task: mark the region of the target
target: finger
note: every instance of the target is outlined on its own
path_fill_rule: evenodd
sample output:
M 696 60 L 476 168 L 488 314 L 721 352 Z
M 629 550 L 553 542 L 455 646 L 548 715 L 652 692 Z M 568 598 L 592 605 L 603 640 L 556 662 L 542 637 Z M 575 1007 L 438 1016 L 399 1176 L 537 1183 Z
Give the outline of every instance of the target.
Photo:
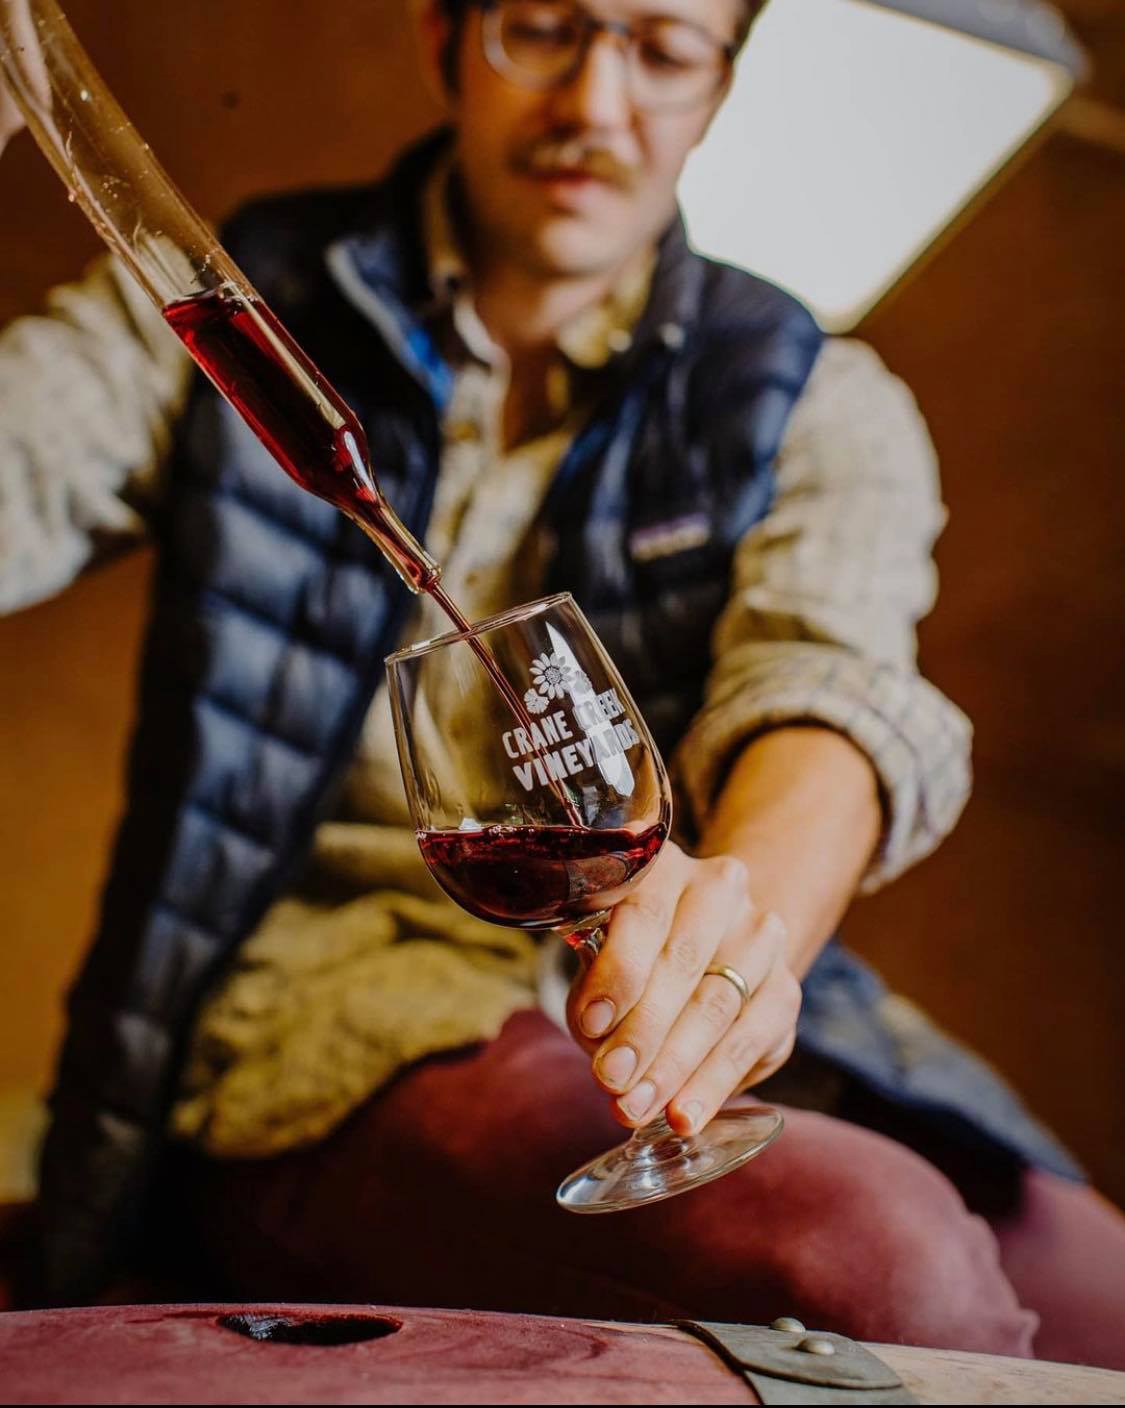
M 800 984 L 787 967 L 777 967 L 740 1016 L 678 1091 L 672 1093 L 666 1102 L 668 1120 L 678 1132 L 686 1134 L 702 1128 L 731 1096 L 782 1067 L 794 1047 L 801 996 Z
M 745 868 L 737 862 L 719 858 L 693 871 L 694 879 L 682 892 L 664 945 L 658 955 L 643 993 L 594 1055 L 594 1074 L 612 1092 L 625 1092 L 646 1078 L 647 1069 L 663 1046 L 680 1015 L 696 996 L 704 971 L 731 931 L 745 930 L 753 921 L 753 907 L 748 894 Z M 719 1034 L 716 1021 L 725 1029 L 736 1013 L 727 996 L 712 990 L 700 995 L 697 1030 L 710 1032 L 712 1042 Z M 747 979 L 756 986 L 764 970 L 751 964 Z
M 751 1070 L 744 1075 L 733 1094 L 743 1093 L 766 1079 L 782 1067 L 792 1054 L 796 1040 L 796 1028 L 794 1024 L 776 1045 L 764 1054 Z
M 569 1024 L 579 1039 L 590 1051 L 640 999 L 670 927 L 683 886 L 683 854 L 665 848 L 645 882 L 627 896 L 613 910 L 602 949 L 572 987 L 567 1003 Z
M 641 1122 L 666 1106 L 705 1063 L 713 1050 L 721 1044 L 744 1011 L 743 999 L 735 983 L 720 975 L 705 973 L 646 1068 L 638 1067 L 638 1077 L 618 1102 L 623 1116 Z M 714 956 L 716 963 L 728 965 L 741 975 L 751 995 L 763 986 L 783 953 L 784 925 L 767 912 L 756 917 L 748 935 L 744 929 L 736 946 L 724 944 Z M 595 1072 L 601 1074 L 596 1060 Z

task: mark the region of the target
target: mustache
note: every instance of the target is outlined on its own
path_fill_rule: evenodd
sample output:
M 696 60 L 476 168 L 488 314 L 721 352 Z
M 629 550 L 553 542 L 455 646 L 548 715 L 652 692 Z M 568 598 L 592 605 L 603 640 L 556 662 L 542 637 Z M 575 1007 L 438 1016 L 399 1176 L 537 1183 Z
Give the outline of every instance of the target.
M 536 139 L 515 153 L 515 168 L 527 174 L 559 170 L 571 171 L 604 180 L 623 189 L 629 189 L 634 183 L 634 168 L 597 140 L 578 136 Z

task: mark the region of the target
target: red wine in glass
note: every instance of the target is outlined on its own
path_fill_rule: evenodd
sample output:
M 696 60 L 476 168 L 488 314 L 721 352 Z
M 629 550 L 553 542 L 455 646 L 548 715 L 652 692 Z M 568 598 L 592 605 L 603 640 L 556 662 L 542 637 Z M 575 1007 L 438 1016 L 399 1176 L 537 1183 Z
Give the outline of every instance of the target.
M 609 908 L 657 854 L 667 835 L 667 826 L 662 822 L 640 830 L 578 828 L 566 826 L 491 825 L 478 830 L 435 830 L 418 832 L 418 842 L 426 863 L 444 890 L 464 909 L 489 922 L 527 929 L 554 928 L 579 923 L 600 911 Z

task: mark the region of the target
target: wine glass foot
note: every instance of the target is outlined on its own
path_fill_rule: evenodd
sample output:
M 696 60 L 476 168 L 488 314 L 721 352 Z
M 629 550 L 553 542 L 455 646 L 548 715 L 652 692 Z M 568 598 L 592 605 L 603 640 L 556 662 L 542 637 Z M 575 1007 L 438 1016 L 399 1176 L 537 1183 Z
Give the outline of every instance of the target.
M 767 1105 L 721 1111 L 702 1129 L 692 1136 L 677 1135 L 663 1119 L 634 1134 L 630 1140 L 600 1155 L 569 1175 L 559 1186 L 555 1197 L 562 1208 L 575 1213 L 598 1213 L 624 1210 L 671 1197 L 724 1175 L 761 1153 L 782 1132 L 783 1116 Z

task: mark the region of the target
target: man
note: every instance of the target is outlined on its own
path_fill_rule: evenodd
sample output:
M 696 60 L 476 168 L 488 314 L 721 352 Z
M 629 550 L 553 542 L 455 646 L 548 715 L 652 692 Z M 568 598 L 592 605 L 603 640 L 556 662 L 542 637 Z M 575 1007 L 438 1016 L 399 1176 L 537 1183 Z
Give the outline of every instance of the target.
M 828 939 L 858 883 L 871 889 L 932 847 L 955 820 L 967 790 L 967 725 L 913 669 L 913 625 L 933 594 L 928 548 L 941 522 L 928 444 L 905 394 L 863 347 L 822 343 L 806 312 L 774 288 L 693 256 L 675 214 L 676 177 L 719 106 L 752 11 L 737 0 L 447 3 L 423 10 L 426 66 L 448 103 L 451 128 L 410 150 L 381 187 L 261 201 L 227 226 L 230 249 L 324 372 L 361 410 L 382 482 L 403 516 L 444 562 L 452 591 L 474 615 L 559 585 L 573 589 L 602 634 L 678 773 L 684 824 L 647 878 L 615 911 L 603 955 L 571 986 L 564 1017 L 548 970 L 537 990 L 592 1066 L 535 1005 L 531 944 L 465 927 L 414 885 L 390 778 L 381 658 L 404 634 L 429 628 L 355 530 L 284 481 L 238 420 L 198 378 L 158 338 L 153 317 L 109 270 L 107 341 L 153 359 L 131 420 L 158 426 L 131 466 L 85 481 L 82 522 L 22 521 L 37 543 L 9 571 L 13 604 L 59 584 L 90 555 L 91 523 L 121 528 L 147 488 L 163 557 L 126 818 L 98 938 L 75 989 L 42 1168 L 47 1271 L 53 1295 L 91 1294 L 129 1242 L 158 1224 L 148 1196 L 165 1122 L 187 1147 L 166 1160 L 161 1186 L 239 1294 L 436 1301 L 601 1314 L 685 1313 L 751 1321 L 789 1310 L 854 1334 L 1022 1354 L 1084 1355 L 1089 1325 L 1105 1335 L 1108 1302 L 1069 1285 L 1070 1310 L 1055 1303 L 1046 1270 L 1003 1261 L 1041 1201 L 1074 1245 L 1120 1234 L 1109 1210 L 1082 1197 L 1079 1170 L 992 1076 Z M 729 1096 L 769 1080 L 792 1103 L 785 1135 L 761 1160 L 698 1193 L 609 1219 L 570 1219 L 549 1201 L 559 1174 L 606 1145 L 609 1117 L 634 1128 L 663 1108 L 678 1131 L 700 1128 Z M 970 1197 L 1003 1186 L 1021 1217 L 989 1232 L 936 1164 Z M 163 423 L 176 422 L 166 481 L 151 489 Z M 9 463 L 33 442 L 16 427 Z

